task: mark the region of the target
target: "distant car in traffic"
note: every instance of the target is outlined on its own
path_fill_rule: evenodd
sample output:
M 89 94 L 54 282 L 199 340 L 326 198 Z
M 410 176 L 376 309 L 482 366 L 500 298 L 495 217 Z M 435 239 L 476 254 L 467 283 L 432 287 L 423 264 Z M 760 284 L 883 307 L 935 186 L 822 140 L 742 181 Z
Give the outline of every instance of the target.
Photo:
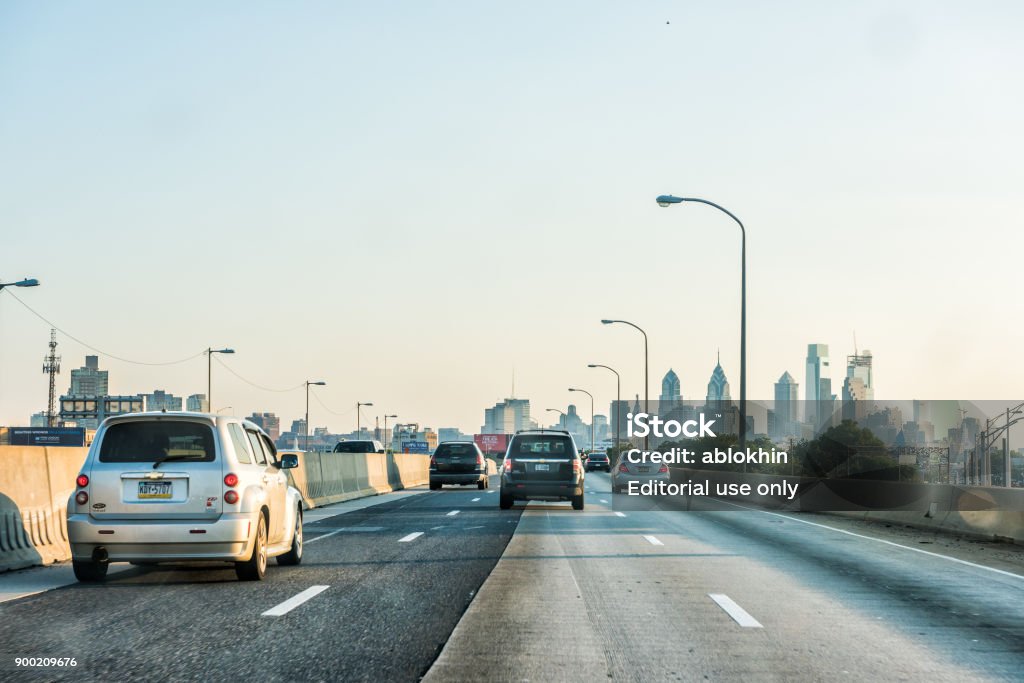
M 609 459 L 606 453 L 594 452 L 589 454 L 585 462 L 585 467 L 586 471 L 602 470 L 609 473 L 611 469 Z
M 382 443 L 376 440 L 351 440 L 347 441 L 341 441 L 336 444 L 332 452 L 337 453 L 350 453 L 354 454 L 375 453 L 385 453 L 385 449 Z
M 640 456 L 636 451 L 630 456 L 630 451 L 623 451 L 618 457 L 616 465 L 611 474 L 612 493 L 627 492 L 630 482 L 643 483 L 653 481 L 670 481 L 670 474 L 667 466 L 663 463 L 654 463 Z
M 429 467 L 429 485 L 431 490 L 438 490 L 444 485 L 458 485 L 463 486 L 475 484 L 481 489 L 486 489 L 490 486 L 487 471 L 487 461 L 481 449 L 474 442 L 443 442 L 437 446 L 431 457 Z
M 68 530 L 74 574 L 81 581 L 103 581 L 110 562 L 123 561 L 146 564 L 170 561 L 205 561 L 232 562 L 240 580 L 259 580 L 264 577 L 269 557 L 277 557 L 278 565 L 300 564 L 303 550 L 301 494 L 289 484 L 284 470 L 299 466 L 296 453 L 279 456 L 272 442 L 256 424 L 240 419 L 201 413 L 169 412 L 131 414 L 109 418 L 102 423 L 78 476 L 76 490 L 68 502 Z
M 510 442 L 502 467 L 499 503 L 501 509 L 510 509 L 516 500 L 542 499 L 571 501 L 573 509 L 584 510 L 584 470 L 572 436 L 567 431 L 538 429 L 518 431 Z

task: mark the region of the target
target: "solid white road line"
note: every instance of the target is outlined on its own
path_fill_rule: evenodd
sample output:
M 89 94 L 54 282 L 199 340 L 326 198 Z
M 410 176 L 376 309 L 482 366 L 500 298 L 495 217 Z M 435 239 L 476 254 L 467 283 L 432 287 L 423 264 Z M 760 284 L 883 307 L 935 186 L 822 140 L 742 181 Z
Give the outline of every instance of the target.
M 659 540 L 659 539 L 652 535 L 645 535 L 644 537 L 647 541 L 653 545 L 658 546 L 662 546 L 665 544 Z
M 763 628 L 762 624 L 760 623 L 741 607 L 725 594 L 708 594 L 708 596 L 722 608 L 736 623 L 745 628 Z
M 759 512 L 796 522 L 833 531 L 855 537 L 887 545 L 896 547 L 979 569 L 988 571 L 1020 580 L 1024 580 L 1024 575 L 1014 573 L 929 551 L 845 530 L 823 524 L 812 522 L 787 515 L 760 510 L 725 501 L 721 501 L 746 510 Z
M 413 532 L 398 540 L 398 542 L 410 542 L 423 535 L 424 532 Z
M 458 515 L 460 511 L 458 510 L 454 510 L 450 512 L 445 516 L 453 516 Z
M 617 516 L 621 517 L 625 517 L 627 516 L 623 513 L 618 511 L 616 511 L 613 513 Z
M 478 496 L 477 498 L 472 499 L 471 502 L 477 502 L 481 500 Z
M 340 533 L 347 529 L 342 528 L 316 537 L 311 539 L 304 539 L 304 544 L 308 545 L 309 544 Z
M 268 610 L 262 613 L 262 616 L 281 616 L 287 613 L 321 593 L 330 587 L 326 585 L 317 585 L 309 588 L 299 593 L 291 598 Z

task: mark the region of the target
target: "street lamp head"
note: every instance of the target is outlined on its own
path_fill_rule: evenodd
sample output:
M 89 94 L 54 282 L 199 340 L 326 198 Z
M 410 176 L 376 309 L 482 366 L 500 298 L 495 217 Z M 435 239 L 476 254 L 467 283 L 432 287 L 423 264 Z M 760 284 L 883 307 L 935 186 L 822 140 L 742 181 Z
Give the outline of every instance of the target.
M 588 364 L 587 367 L 590 368 L 594 368 L 599 367 L 595 364 Z
M 373 407 L 373 403 L 371 402 L 363 402 L 365 403 L 360 403 L 361 406 Z
M 603 319 L 602 318 L 601 323 L 605 325 L 610 324 L 611 324 L 616 321 L 614 321 L 609 319 Z
M 209 353 L 231 354 L 235 353 L 234 349 L 228 348 L 224 348 L 222 349 L 211 349 Z
M 317 386 L 325 386 L 327 382 L 323 381 L 316 381 L 314 382 L 309 382 L 309 384 Z
M 34 287 L 39 285 L 39 281 L 33 277 L 29 279 L 24 279 L 13 284 L 18 287 Z
M 667 207 L 673 204 L 681 203 L 684 199 L 670 195 L 659 195 L 656 200 L 659 206 L 663 207 Z
M 390 415 L 385 415 L 385 418 L 397 418 L 398 416 L 397 414 L 394 414 Z

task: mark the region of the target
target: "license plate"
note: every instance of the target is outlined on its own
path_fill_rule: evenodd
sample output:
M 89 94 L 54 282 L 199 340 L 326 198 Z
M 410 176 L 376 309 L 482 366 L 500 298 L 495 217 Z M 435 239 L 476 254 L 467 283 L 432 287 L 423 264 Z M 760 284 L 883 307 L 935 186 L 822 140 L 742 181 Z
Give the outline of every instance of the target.
M 639 467 L 638 468 L 638 472 L 649 472 L 651 467 L 647 466 L 641 466 Z
M 172 482 L 167 481 L 165 482 L 139 482 L 138 499 L 170 499 L 172 496 Z
M 536 464 L 534 468 L 536 472 L 537 471 L 549 471 L 550 469 L 550 465 L 548 464 Z

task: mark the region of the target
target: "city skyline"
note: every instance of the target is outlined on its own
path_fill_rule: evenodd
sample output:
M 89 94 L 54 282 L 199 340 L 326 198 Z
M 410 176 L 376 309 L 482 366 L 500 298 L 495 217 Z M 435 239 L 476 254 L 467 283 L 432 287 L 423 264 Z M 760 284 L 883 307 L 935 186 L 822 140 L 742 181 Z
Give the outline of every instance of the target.
M 748 388 L 767 397 L 784 369 L 801 378 L 802 345 L 824 339 L 837 359 L 854 353 L 854 329 L 878 355 L 876 396 L 1006 398 L 1021 394 L 1024 367 L 1010 362 L 1024 327 L 992 293 L 1006 291 L 1024 240 L 1019 230 L 1022 140 L 999 134 L 1024 116 L 1024 94 L 1012 88 L 1024 58 L 1015 30 L 1024 11 L 1014 3 L 993 3 L 983 18 L 957 3 L 936 4 L 909 14 L 899 9 L 793 3 L 737 25 L 724 44 L 700 27 L 729 24 L 730 9 L 594 5 L 583 18 L 569 6 L 551 6 L 542 23 L 512 8 L 483 12 L 458 4 L 445 12 L 404 5 L 401 22 L 384 9 L 328 7 L 298 15 L 282 8 L 223 6 L 199 24 L 174 7 L 61 5 L 43 12 L 28 5 L 0 7 L 0 85 L 8 96 L 0 142 L 4 237 L 0 277 L 38 277 L 41 287 L 0 293 L 0 424 L 23 423 L 46 404 L 39 366 L 51 327 L 14 300 L 14 295 L 71 335 L 103 351 L 117 393 L 160 387 L 182 396 L 206 390 L 205 348 L 231 344 L 238 354 L 214 360 L 214 407 L 302 414 L 304 393 L 260 391 L 230 374 L 219 362 L 264 388 L 289 389 L 314 376 L 330 383 L 313 391 L 342 427 L 356 401 L 373 401 L 387 410 L 471 429 L 515 369 L 520 393 L 545 406 L 566 405 L 565 386 L 587 388 L 602 405 L 614 398 L 614 382 L 585 368 L 594 361 L 621 371 L 624 396 L 642 392 L 643 362 L 635 333 L 598 325 L 607 316 L 634 320 L 650 334 L 650 367 L 678 369 L 684 396 L 704 396 L 705 362 L 718 349 L 738 395 L 739 234 L 723 216 L 695 205 L 664 211 L 652 201 L 660 193 L 703 195 L 734 210 L 748 227 Z M 663 64 L 698 64 L 686 84 L 664 82 Z M 1003 320 L 1007 333 L 978 339 L 976 325 L 950 320 Z M 878 28 L 895 12 L 911 39 L 894 41 Z M 59 333 L 64 361 L 94 352 Z M 184 364 L 158 367 L 120 363 L 108 354 L 151 364 L 196 356 Z M 863 246 L 851 273 L 846 239 Z

